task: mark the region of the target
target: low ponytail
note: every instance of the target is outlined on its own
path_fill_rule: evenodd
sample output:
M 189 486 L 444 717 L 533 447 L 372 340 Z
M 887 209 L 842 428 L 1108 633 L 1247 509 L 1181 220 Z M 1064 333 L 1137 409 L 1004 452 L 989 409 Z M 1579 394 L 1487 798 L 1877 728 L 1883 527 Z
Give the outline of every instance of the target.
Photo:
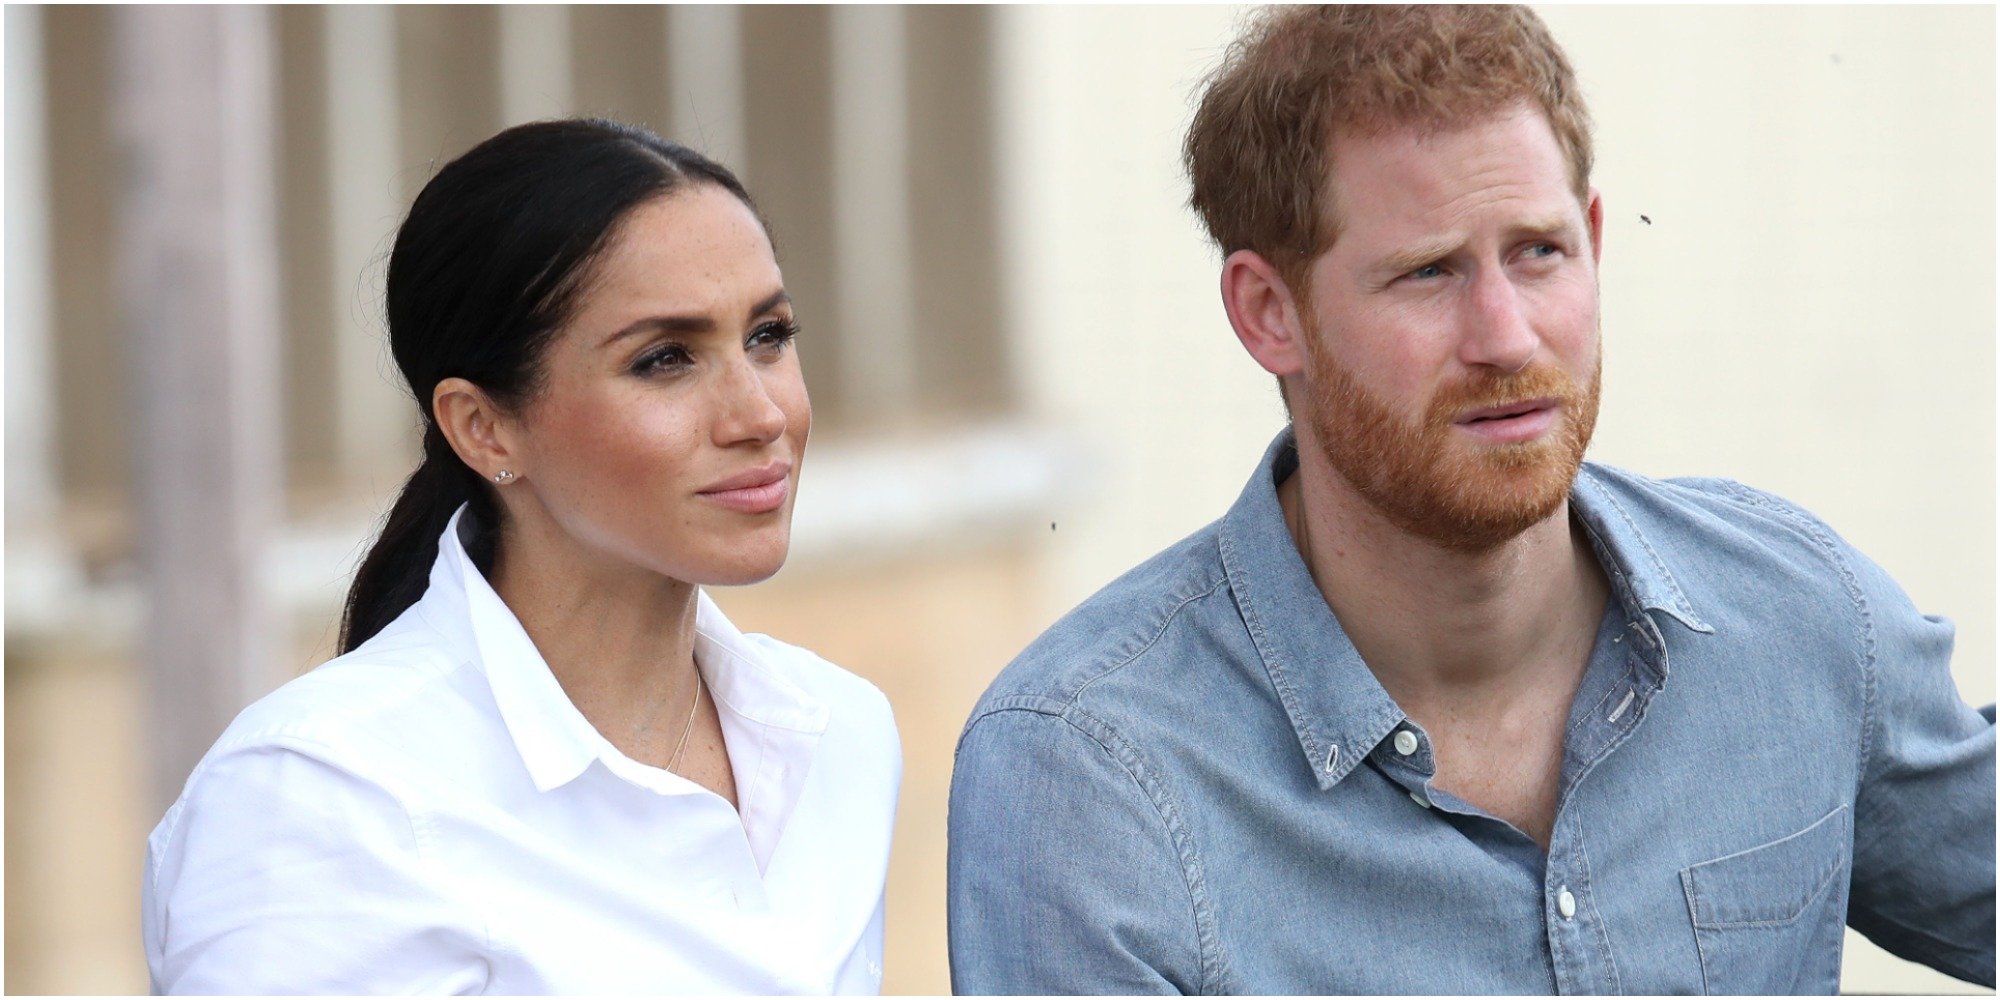
M 604 251 L 622 218 L 638 206 L 694 183 L 722 187 L 756 212 L 740 182 L 725 168 L 678 144 L 619 122 L 591 119 L 537 122 L 504 130 L 440 169 L 417 196 L 394 242 L 386 277 L 386 308 L 391 352 L 424 415 L 423 459 L 398 496 L 348 590 L 338 651 L 344 654 L 366 642 L 423 596 L 443 529 L 459 506 L 469 503 L 481 533 L 467 548 L 483 573 L 492 565 L 502 521 L 493 488 L 457 457 L 430 412 L 431 391 L 445 378 L 463 378 L 480 387 L 495 405 L 514 410 L 529 400 L 538 385 L 541 355 L 567 317 L 595 259 Z
M 449 520 L 462 504 L 472 503 L 474 516 L 489 535 L 495 521 L 491 495 L 467 466 L 460 461 L 436 424 L 426 419 L 422 460 L 386 516 L 382 529 L 355 576 L 347 596 L 338 649 L 344 655 L 380 631 L 422 597 L 438 550 L 438 541 Z M 489 563 L 479 551 L 474 559 Z

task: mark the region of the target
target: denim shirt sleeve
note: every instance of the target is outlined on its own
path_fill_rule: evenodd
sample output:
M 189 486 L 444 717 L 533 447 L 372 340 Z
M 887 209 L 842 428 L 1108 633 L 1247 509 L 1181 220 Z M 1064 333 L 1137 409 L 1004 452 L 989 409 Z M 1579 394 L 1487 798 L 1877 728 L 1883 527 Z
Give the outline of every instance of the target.
M 1868 712 L 1862 732 L 1861 785 L 1857 794 L 1850 925 L 1890 952 L 1991 988 L 1995 982 L 1995 732 L 1992 707 L 1975 712 L 1959 695 L 1949 670 L 1954 631 L 1947 619 L 1921 615 L 1884 570 L 1842 543 L 1863 617 Z
M 1096 724 L 1084 728 L 1063 716 L 1019 707 L 978 716 L 959 742 L 949 810 L 948 925 L 953 987 L 957 994 L 1169 994 L 1202 992 L 1201 949 L 1183 865 L 1167 820 L 1145 787 L 1132 755 L 1116 753 L 1116 735 Z

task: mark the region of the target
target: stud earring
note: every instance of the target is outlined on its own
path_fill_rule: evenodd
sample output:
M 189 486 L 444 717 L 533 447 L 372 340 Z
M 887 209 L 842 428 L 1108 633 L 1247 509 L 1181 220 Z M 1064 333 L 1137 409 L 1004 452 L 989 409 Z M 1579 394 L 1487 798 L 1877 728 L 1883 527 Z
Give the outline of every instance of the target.
M 515 477 L 515 473 L 509 470 L 503 469 L 494 474 L 491 478 L 497 484 L 504 485 L 512 481 Z

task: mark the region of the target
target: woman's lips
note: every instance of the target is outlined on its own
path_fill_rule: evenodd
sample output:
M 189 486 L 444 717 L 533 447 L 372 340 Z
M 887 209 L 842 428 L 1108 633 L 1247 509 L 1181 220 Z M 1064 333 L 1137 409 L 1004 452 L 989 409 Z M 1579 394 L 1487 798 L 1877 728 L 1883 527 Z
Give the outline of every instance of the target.
M 1540 437 L 1552 427 L 1560 410 L 1559 401 L 1552 399 L 1540 399 L 1485 408 L 1467 413 L 1453 425 L 1486 442 L 1500 444 L 1528 442 Z
M 791 467 L 786 463 L 775 464 L 730 477 L 700 491 L 698 495 L 729 509 L 748 514 L 768 513 L 781 507 L 789 496 L 790 486 L 788 475 Z

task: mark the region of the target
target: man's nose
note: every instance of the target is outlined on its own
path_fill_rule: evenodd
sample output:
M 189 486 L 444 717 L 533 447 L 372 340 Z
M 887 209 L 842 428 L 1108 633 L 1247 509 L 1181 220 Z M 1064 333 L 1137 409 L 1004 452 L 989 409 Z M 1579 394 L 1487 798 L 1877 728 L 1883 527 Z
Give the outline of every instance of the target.
M 1468 287 L 1468 300 L 1464 303 L 1458 359 L 1468 366 L 1491 368 L 1506 373 L 1519 371 L 1530 363 L 1540 346 L 1540 339 L 1528 317 L 1520 291 L 1502 268 L 1484 270 Z

